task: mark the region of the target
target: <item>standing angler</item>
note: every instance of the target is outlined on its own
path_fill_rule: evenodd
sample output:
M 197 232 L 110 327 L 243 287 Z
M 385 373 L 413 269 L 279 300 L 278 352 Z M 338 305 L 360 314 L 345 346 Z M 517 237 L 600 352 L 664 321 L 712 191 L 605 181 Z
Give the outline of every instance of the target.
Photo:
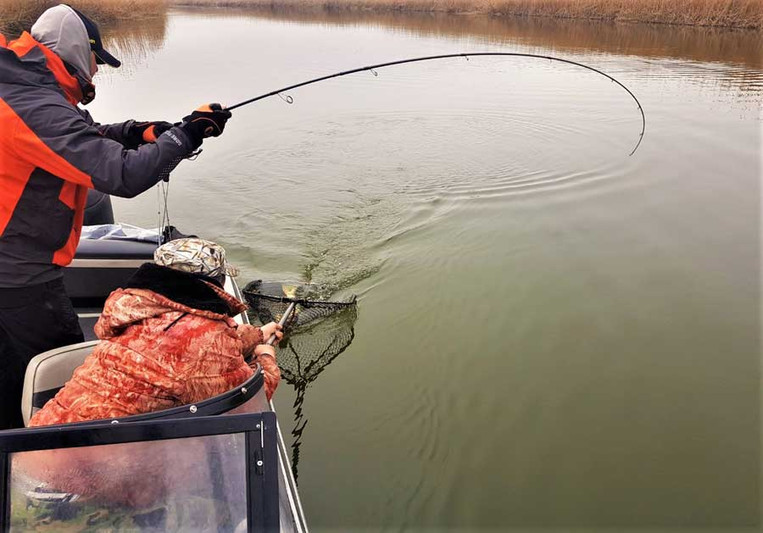
M 100 63 L 119 68 L 120 62 L 104 49 L 97 26 L 80 12 L 63 3 L 44 12 L 28 32 L 8 44 L 0 34 L 0 236 L 0 429 L 22 427 L 20 400 L 26 366 L 34 355 L 56 347 L 83 341 L 83 335 L 63 285 L 61 269 L 71 262 L 79 241 L 88 189 L 124 197 L 133 197 L 152 187 L 184 158 L 199 147 L 205 137 L 221 135 L 230 113 L 218 104 L 206 105 L 187 116 L 177 127 L 165 122 L 127 122 L 109 125 L 96 124 L 87 112 L 77 106 L 91 102 L 96 95 L 92 79 Z

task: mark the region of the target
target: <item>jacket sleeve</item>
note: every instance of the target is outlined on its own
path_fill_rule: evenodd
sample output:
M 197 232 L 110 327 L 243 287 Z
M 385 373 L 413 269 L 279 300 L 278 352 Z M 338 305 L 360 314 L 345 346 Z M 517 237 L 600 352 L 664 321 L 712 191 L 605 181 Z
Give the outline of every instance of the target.
M 259 363 L 263 371 L 265 386 L 266 398 L 270 401 L 281 379 L 281 374 L 280 369 L 274 357 L 264 354 L 256 357 L 249 365 L 253 367 Z
M 86 122 L 87 124 L 96 128 L 100 134 L 119 143 L 124 146 L 128 146 L 129 141 L 128 136 L 129 128 L 137 121 L 133 120 L 128 120 L 124 122 L 103 125 L 98 123 L 93 120 L 91 114 L 86 110 L 78 107 L 77 110 Z
M 129 128 L 136 122 L 133 120 L 129 120 L 125 122 L 105 125 L 94 123 L 94 125 L 100 134 L 121 144 L 127 148 L 129 142 L 128 137 Z
M 245 357 L 253 353 L 256 346 L 265 342 L 261 328 L 247 324 L 242 324 L 237 327 L 237 333 L 243 345 L 243 353 Z
M 234 328 L 222 321 L 191 317 L 184 322 L 186 340 L 192 338 L 191 342 L 184 342 L 184 360 L 176 368 L 175 374 L 179 388 L 176 392 L 176 396 L 180 402 L 185 404 L 201 401 L 226 392 L 236 387 L 253 375 L 253 371 L 242 356 L 243 345 Z M 176 335 L 183 330 L 177 330 Z
M 67 181 L 93 188 L 101 192 L 122 197 L 133 197 L 148 189 L 160 180 L 163 174 L 168 174 L 183 158 L 193 151 L 193 146 L 185 133 L 178 127 L 172 128 L 158 137 L 155 143 L 148 143 L 135 150 L 127 150 L 118 142 L 105 136 L 71 105 L 53 102 L 41 105 L 36 114 L 40 119 L 30 126 L 16 129 L 13 141 L 20 156 L 35 165 Z

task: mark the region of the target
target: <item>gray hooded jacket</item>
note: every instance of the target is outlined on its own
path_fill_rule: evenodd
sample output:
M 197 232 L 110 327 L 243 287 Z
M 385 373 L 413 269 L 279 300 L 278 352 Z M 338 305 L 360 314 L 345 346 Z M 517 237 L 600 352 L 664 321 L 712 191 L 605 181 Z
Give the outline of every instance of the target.
M 31 34 L 33 38 L 54 52 L 76 70 L 78 74 L 88 81 L 93 81 L 90 73 L 91 59 L 89 39 L 84 23 L 70 6 L 62 4 L 45 11 L 31 28 Z
M 74 105 L 77 81 L 63 65 L 62 58 L 75 70 L 84 69 L 89 74 L 89 43 L 81 21 L 65 6 L 58 6 L 45 13 L 34 27 L 34 32 L 45 44 L 26 33 L 6 46 L 4 39 L 0 38 L 0 129 L 3 133 L 0 145 L 0 288 L 24 287 L 43 283 L 61 277 L 60 268 L 70 263 L 78 244 L 87 192 L 91 188 L 110 195 L 132 197 L 150 188 L 177 165 L 181 159 L 193 151 L 193 145 L 183 130 L 175 127 L 160 135 L 155 142 L 144 144 L 136 149 L 126 149 L 130 122 L 103 126 L 95 123 L 87 112 Z

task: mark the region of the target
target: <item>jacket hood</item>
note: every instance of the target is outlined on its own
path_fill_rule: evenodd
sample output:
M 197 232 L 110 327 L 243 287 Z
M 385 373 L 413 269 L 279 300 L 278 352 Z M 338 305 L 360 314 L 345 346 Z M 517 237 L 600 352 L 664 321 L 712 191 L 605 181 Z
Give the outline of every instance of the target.
M 24 32 L 19 38 L 8 43 L 0 39 L 0 83 L 8 83 L 18 85 L 40 87 L 47 87 L 62 93 L 72 105 L 76 105 L 83 97 L 82 87 L 79 81 L 67 71 L 63 61 L 57 54 L 36 40 L 29 33 Z
M 217 286 L 197 278 L 193 275 L 146 262 L 127 283 L 124 289 L 118 289 L 109 296 L 95 328 L 96 333 L 100 339 L 112 337 L 129 325 L 170 312 L 179 312 L 196 315 L 215 320 L 225 320 L 231 328 L 237 326 L 232 317 L 246 310 L 247 306 Z
M 234 316 L 246 309 L 246 305 L 227 293 L 223 289 L 192 274 L 152 263 L 144 263 L 125 285 L 126 289 L 145 289 L 150 290 L 178 303 L 193 309 L 202 310 L 224 315 Z
M 87 30 L 82 20 L 72 8 L 64 4 L 60 4 L 47 10 L 40 16 L 31 29 L 31 34 L 33 38 L 54 52 L 77 71 L 79 75 L 89 82 L 93 80 L 90 74 L 91 58 L 91 49 Z

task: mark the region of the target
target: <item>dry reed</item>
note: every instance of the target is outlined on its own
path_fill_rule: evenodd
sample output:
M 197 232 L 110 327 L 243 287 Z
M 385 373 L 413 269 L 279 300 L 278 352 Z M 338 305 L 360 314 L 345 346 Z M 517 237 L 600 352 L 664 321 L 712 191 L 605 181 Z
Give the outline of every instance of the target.
M 476 13 L 496 15 L 588 19 L 621 22 L 639 22 L 763 29 L 763 0 L 70 0 L 69 4 L 81 9 L 99 23 L 109 25 L 121 19 L 164 15 L 168 4 L 196 6 L 239 7 L 305 10 L 347 11 Z M 29 27 L 40 13 L 61 0 L 0 0 L 0 32 L 14 34 Z
M 322 9 L 331 11 L 350 10 L 470 13 L 501 15 L 587 19 L 622 22 L 635 22 L 763 29 L 763 0 L 170 0 L 174 4 L 228 7 L 255 7 L 303 9 Z
M 98 23 L 105 25 L 112 25 L 123 19 L 162 16 L 166 14 L 168 0 L 69 0 L 65 2 L 80 10 Z M 0 0 L 0 31 L 8 35 L 14 35 L 23 30 L 28 30 L 31 25 L 43 11 L 62 2 L 64 0 Z

